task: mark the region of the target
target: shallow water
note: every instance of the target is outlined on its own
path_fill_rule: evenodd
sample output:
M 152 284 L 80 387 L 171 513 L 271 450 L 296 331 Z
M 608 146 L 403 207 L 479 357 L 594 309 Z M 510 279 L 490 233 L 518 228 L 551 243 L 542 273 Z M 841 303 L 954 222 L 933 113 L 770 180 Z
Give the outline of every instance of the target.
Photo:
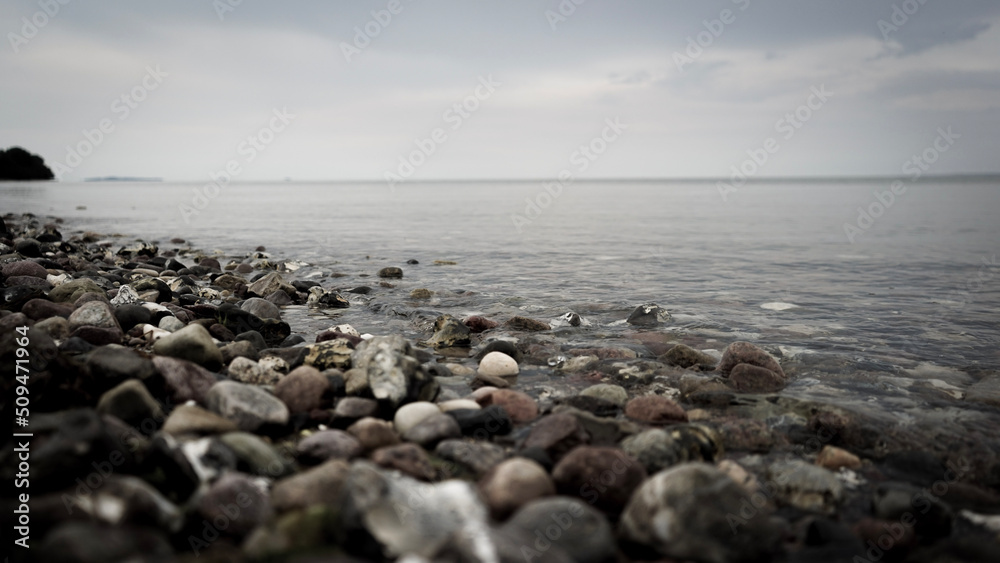
M 565 346 L 625 346 L 642 351 L 634 329 L 621 322 L 637 304 L 653 301 L 669 309 L 674 319 L 655 331 L 703 349 L 721 350 L 733 340 L 751 340 L 785 357 L 797 378 L 783 394 L 892 410 L 904 419 L 937 398 L 954 396 L 954 409 L 962 408 L 962 392 L 976 380 L 965 372 L 1000 365 L 1000 279 L 996 257 L 1000 233 L 1000 180 L 923 180 L 910 186 L 851 244 L 843 228 L 877 200 L 872 192 L 889 190 L 890 181 L 758 181 L 722 199 L 714 182 L 579 182 L 550 198 L 540 182 L 464 182 L 403 184 L 391 190 L 384 184 L 250 184 L 229 186 L 186 223 L 178 206 L 191 204 L 194 184 L 0 184 L 1 211 L 56 215 L 67 220 L 66 235 L 83 230 L 145 236 L 169 247 L 168 239 L 181 236 L 198 248 L 238 257 L 263 244 L 272 256 L 308 262 L 296 274 L 333 287 L 378 286 L 377 270 L 391 264 L 406 271 L 396 290 L 351 296 L 352 308 L 322 313 L 292 307 L 284 313 L 294 330 L 309 337 L 334 323 L 347 322 L 366 333 L 401 332 L 414 339 L 426 338 L 436 314 L 482 314 L 501 320 L 517 314 L 548 320 L 571 310 L 583 315 L 593 326 L 557 332 Z M 433 300 L 409 300 L 409 290 L 422 287 L 435 291 Z M 529 199 L 540 203 L 539 214 L 525 215 Z M 537 383 L 543 383 L 548 370 L 539 366 Z M 456 265 L 435 265 L 434 260 L 455 261 Z

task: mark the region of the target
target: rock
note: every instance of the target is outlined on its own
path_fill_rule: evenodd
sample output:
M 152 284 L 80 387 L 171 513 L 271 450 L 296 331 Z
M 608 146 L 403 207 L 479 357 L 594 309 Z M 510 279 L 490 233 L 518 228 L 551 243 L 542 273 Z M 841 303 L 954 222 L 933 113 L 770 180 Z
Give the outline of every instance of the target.
M 283 291 L 290 296 L 294 296 L 297 292 L 291 285 L 287 284 L 281 276 L 276 272 L 272 272 L 263 276 L 249 285 L 247 289 L 248 293 L 261 297 L 266 298 L 271 294 L 277 291 Z
M 160 328 L 169 332 L 176 332 L 184 328 L 186 324 L 175 316 L 166 316 L 161 318 L 157 325 Z
M 842 468 L 855 469 L 859 469 L 862 464 L 859 457 L 846 450 L 830 445 L 825 445 L 818 455 L 815 463 L 820 466 L 829 470 L 836 471 Z
M 343 491 L 343 487 L 350 469 L 349 465 L 341 459 L 333 459 L 320 465 L 279 481 L 274 486 L 271 492 L 271 502 L 276 512 L 281 513 L 318 504 L 338 505 Z
M 625 389 L 621 386 L 610 384 L 595 384 L 583 390 L 580 395 L 606 400 L 620 407 L 624 407 L 628 400 L 628 395 Z
M 150 485 L 137 477 L 113 474 L 108 471 L 109 475 L 102 475 L 100 485 L 91 489 L 89 485 L 77 488 L 74 494 L 64 494 L 61 499 L 61 503 L 69 515 L 78 510 L 93 519 L 114 526 L 121 526 L 130 524 L 156 526 L 172 533 L 179 531 L 184 519 L 181 510 Z M 95 480 L 88 475 L 92 482 Z
M 410 291 L 410 299 L 429 299 L 434 296 L 431 290 L 424 288 L 418 288 Z
M 468 538 L 476 542 L 486 539 L 488 527 L 486 523 L 487 513 L 474 487 L 469 483 L 453 480 L 435 484 L 425 484 L 404 476 L 395 476 L 366 463 L 354 463 L 343 487 L 345 492 L 341 511 L 343 528 L 348 537 L 371 538 L 375 544 L 370 549 L 391 560 L 406 554 L 429 559 L 452 538 Z
M 553 468 L 552 477 L 560 494 L 581 497 L 598 509 L 610 514 L 617 515 L 624 509 L 632 493 L 646 478 L 647 474 L 640 463 L 620 449 L 603 447 L 580 446 L 567 453 Z
M 304 363 L 317 369 L 317 370 L 336 369 L 346 370 L 351 368 L 352 362 L 352 356 L 355 351 L 350 342 L 342 339 L 336 339 L 307 346 L 306 345 L 307 354 L 305 358 Z
M 150 299 L 149 297 L 145 300 L 151 300 L 157 303 L 166 303 L 171 301 L 173 297 L 173 293 L 169 286 L 163 280 L 156 278 L 146 278 L 136 281 L 131 284 L 132 288 L 140 295 L 146 292 L 155 291 L 156 295 Z
M 347 432 L 356 438 L 365 452 L 370 451 L 384 447 L 394 445 L 399 443 L 399 438 L 392 426 L 389 422 L 370 417 L 366 417 L 359 420 L 347 428 Z
M 499 388 L 501 389 L 510 387 L 511 382 L 501 377 L 489 375 L 485 375 L 477 374 L 473 380 L 469 385 L 473 389 L 478 390 L 484 388 L 496 389 Z
M 626 416 L 634 420 L 649 424 L 661 425 L 687 421 L 687 416 L 682 408 L 669 398 L 656 395 L 649 395 L 633 399 L 626 404 L 625 411 Z
M 207 393 L 206 400 L 207 408 L 236 423 L 241 430 L 252 432 L 266 425 L 273 425 L 282 426 L 288 423 L 289 412 L 284 403 L 260 388 L 232 381 L 224 381 L 216 384 Z
M 152 319 L 152 313 L 147 309 L 138 305 L 123 305 L 115 308 L 114 315 L 123 332 L 127 332 L 137 325 L 141 325 L 148 324 Z
M 209 411 L 193 405 L 180 405 L 171 412 L 164 423 L 162 431 L 175 436 L 186 434 L 208 435 L 221 434 L 238 430 L 236 424 Z
M 722 440 L 713 429 L 707 426 L 696 424 L 672 425 L 665 429 L 650 429 L 627 438 L 620 444 L 623 450 L 641 463 L 648 473 L 652 474 L 681 463 L 700 461 L 712 463 L 723 454 Z
M 567 414 L 552 414 L 543 417 L 533 426 L 523 445 L 524 449 L 537 449 L 543 451 L 553 461 L 557 461 L 570 451 L 579 446 L 589 443 L 590 437 L 581 424 L 574 416 Z
M 21 260 L 2 265 L 2 273 L 4 277 L 29 276 L 45 280 L 48 275 L 46 269 L 35 261 L 27 260 Z
M 103 297 L 106 292 L 90 278 L 81 278 L 81 279 L 70 281 L 56 287 L 51 290 L 48 296 L 51 301 L 58 303 L 75 303 L 78 298 L 87 293 L 92 293 L 97 294 Z
M 371 399 L 356 397 L 344 397 L 339 400 L 335 406 L 333 414 L 335 422 L 340 421 L 346 422 L 345 426 L 362 418 L 374 416 L 378 410 L 378 402 Z
M 798 508 L 808 511 L 832 514 L 843 497 L 843 487 L 835 474 L 821 467 L 799 460 L 774 463 L 768 470 L 773 482 L 777 485 L 778 493 L 783 500 Z
M 309 289 L 309 296 L 307 300 L 307 305 L 311 307 L 326 308 L 350 308 L 350 302 L 338 293 L 334 291 L 327 290 L 321 287 L 313 287 Z
M 641 305 L 632 311 L 626 320 L 627 323 L 634 326 L 656 326 L 671 319 L 670 315 L 667 310 L 653 303 Z
M 146 427 L 147 421 L 155 427 L 165 416 L 160 406 L 147 389 L 138 379 L 129 379 L 104 393 L 99 400 L 97 407 L 97 413 L 112 415 L 135 427 Z
M 909 523 L 907 527 L 911 526 L 918 536 L 928 539 L 948 538 L 952 532 L 955 517 L 951 509 L 933 494 L 928 494 L 927 490 L 900 483 L 882 483 L 876 488 L 872 501 L 872 511 L 876 518 L 887 521 Z
M 27 317 L 34 320 L 40 320 L 55 317 L 67 318 L 73 313 L 73 308 L 67 305 L 54 303 L 46 299 L 31 299 L 22 306 L 21 311 Z
M 768 393 L 778 391 L 785 387 L 786 383 L 783 377 L 771 370 L 753 365 L 743 363 L 735 366 L 731 371 L 729 377 L 730 385 L 740 392 L 753 393 Z
M 516 361 L 509 356 L 500 352 L 489 352 L 481 361 L 478 368 L 478 374 L 482 377 L 509 377 L 517 375 L 520 372 Z
M 111 344 L 121 344 L 124 335 L 122 331 L 116 328 L 102 328 L 90 326 L 82 326 L 71 332 L 70 336 L 82 339 L 95 346 L 105 346 Z
M 724 377 L 728 377 L 733 369 L 740 364 L 748 364 L 770 370 L 784 379 L 785 375 L 781 367 L 773 357 L 762 349 L 748 342 L 734 342 L 727 347 L 719 364 L 717 370 L 722 373 Z
M 600 417 L 615 417 L 623 410 L 618 405 L 606 400 L 590 396 L 578 395 L 556 399 L 556 404 L 569 406 L 581 411 L 585 411 Z
M 378 465 L 385 468 L 398 470 L 412 477 L 425 481 L 432 481 L 435 477 L 435 471 L 426 452 L 421 447 L 411 443 L 405 443 L 397 445 L 380 448 L 371 454 L 371 460 Z
M 42 256 L 42 247 L 39 241 L 31 238 L 27 238 L 16 241 L 14 247 L 15 251 L 25 257 L 33 257 L 37 258 Z
M 53 316 L 35 323 L 34 329 L 46 333 L 52 340 L 66 340 L 69 336 L 68 325 L 68 321 L 64 318 L 60 316 Z
M 119 288 L 117 295 L 109 302 L 114 306 L 119 306 L 135 304 L 141 301 L 139 294 L 130 285 L 124 285 Z
M 487 505 L 495 519 L 503 521 L 516 510 L 530 501 L 555 494 L 555 485 L 544 468 L 535 462 L 524 458 L 512 458 L 497 465 L 480 481 L 479 486 Z
M 174 357 L 190 361 L 204 366 L 209 369 L 218 369 L 222 364 L 222 355 L 219 349 L 214 343 L 211 336 L 203 326 L 196 324 L 191 324 L 182 329 L 156 341 L 152 350 L 158 355 Z
M 374 398 L 394 408 L 405 403 L 419 400 L 432 402 L 437 395 L 439 388 L 437 381 L 423 370 L 420 361 L 415 358 L 410 343 L 399 335 L 374 337 L 359 344 L 351 359 L 353 367 L 364 373 L 365 378 Z
M 473 477 L 480 478 L 506 458 L 506 453 L 501 446 L 487 442 L 482 442 L 467 440 L 450 439 L 439 442 L 434 451 L 435 455 L 459 466 L 463 469 L 472 473 Z
M 515 316 L 508 320 L 504 325 L 513 330 L 532 332 L 544 331 L 551 330 L 551 326 L 544 322 L 520 316 Z
M 478 410 L 465 410 L 461 409 L 449 411 L 447 415 L 453 417 L 458 424 L 464 436 L 471 436 L 483 440 L 487 440 L 494 435 L 504 435 L 510 433 L 514 425 L 505 410 L 501 407 L 494 405 Z
M 687 369 L 693 368 L 704 371 L 710 371 L 714 369 L 717 362 L 712 356 L 683 344 L 677 344 L 658 359 L 669 365 L 675 366 Z
M 275 396 L 284 402 L 292 414 L 306 413 L 330 404 L 330 399 L 327 395 L 332 391 L 329 379 L 318 370 L 310 366 L 300 366 L 279 380 L 274 390 Z
M 980 403 L 997 407 L 1000 407 L 1000 376 L 988 376 L 968 388 L 965 397 L 965 401 Z
M 349 460 L 362 454 L 362 446 L 359 440 L 347 432 L 340 430 L 323 430 L 314 433 L 303 439 L 297 446 L 297 454 L 302 463 L 316 464 L 335 459 Z
M 395 267 L 385 267 L 378 271 L 378 277 L 382 278 L 399 279 L 403 278 L 403 272 L 401 268 Z
M 481 333 L 499 326 L 499 323 L 496 322 L 481 316 L 471 316 L 464 320 L 464 324 L 474 333 Z
M 281 320 L 280 309 L 276 305 L 269 301 L 258 297 L 253 297 L 244 301 L 240 308 L 257 317 L 263 319 L 270 319 Z
M 439 403 L 437 405 L 442 412 L 447 412 L 453 410 L 470 409 L 474 410 L 483 408 L 480 404 L 474 400 L 470 399 L 454 399 Z
M 401 435 L 405 433 L 425 419 L 433 415 L 441 414 L 441 411 L 437 405 L 427 402 L 415 402 L 400 407 L 396 412 L 394 416 L 394 426 L 397 433 Z
M 224 434 L 217 439 L 236 455 L 237 463 L 237 469 L 249 474 L 275 479 L 294 473 L 295 467 L 290 458 L 283 455 L 272 446 L 254 434 L 236 431 Z
M 484 397 L 480 402 L 481 406 L 498 405 L 504 409 L 514 424 L 521 424 L 529 422 L 537 418 L 539 413 L 538 406 L 534 399 L 522 392 L 506 389 L 499 389 Z
M 624 540 L 650 548 L 664 557 L 676 560 L 694 560 L 718 563 L 764 561 L 773 559 L 779 548 L 782 531 L 772 522 L 762 507 L 754 517 L 744 519 L 740 515 L 741 506 L 750 499 L 745 491 L 715 467 L 701 463 L 688 463 L 665 470 L 651 477 L 635 491 L 622 515 L 619 532 Z M 731 525 L 734 514 L 738 525 Z
M 512 358 L 519 363 L 523 360 L 523 353 L 519 350 L 515 341 L 503 339 L 501 340 L 493 340 L 487 343 L 480 349 L 476 355 L 476 359 L 480 361 L 491 352 L 501 352 Z
M 282 375 L 254 361 L 244 357 L 238 357 L 233 359 L 228 368 L 228 372 L 231 379 L 244 383 L 252 385 L 275 385 L 282 377 Z
M 471 344 L 471 332 L 469 328 L 458 320 L 450 315 L 441 315 L 435 320 L 434 327 L 434 333 L 430 340 L 426 343 L 434 348 L 469 347 Z
M 206 404 L 206 399 L 209 389 L 218 382 L 216 376 L 195 363 L 180 359 L 163 356 L 155 356 L 152 361 L 153 365 L 163 378 L 168 395 L 174 403 L 182 403 L 192 400 L 202 405 Z
M 197 502 L 196 507 L 198 517 L 208 522 L 229 522 L 224 526 L 218 525 L 216 529 L 220 535 L 242 538 L 257 526 L 263 524 L 270 518 L 272 513 L 269 495 L 248 476 L 237 473 L 227 473 L 214 483 Z M 227 509 L 237 514 L 227 513 Z
M 68 318 L 70 333 L 81 327 L 87 326 L 101 328 L 112 328 L 120 331 L 121 327 L 115 317 L 113 309 L 106 303 L 98 301 L 95 301 L 86 303 L 74 311 Z
M 443 413 L 439 412 L 425 418 L 402 434 L 403 441 L 414 443 L 427 448 L 432 448 L 443 440 L 461 437 L 462 433 L 460 427 L 454 418 Z
M 534 540 L 528 544 L 534 550 L 541 549 L 550 543 L 565 551 L 576 563 L 607 563 L 617 560 L 617 543 L 612 527 L 604 515 L 579 499 L 566 497 L 551 497 L 532 501 L 521 507 L 503 526 L 503 530 L 517 530 L 523 535 Z M 545 535 L 546 542 L 538 546 L 539 530 Z M 539 551 L 541 555 L 540 562 L 547 555 L 547 551 Z
M 246 358 L 257 362 L 260 358 L 258 350 L 248 341 L 242 340 L 232 342 L 224 346 L 220 349 L 223 359 L 224 364 L 229 365 L 235 358 L 240 357 Z

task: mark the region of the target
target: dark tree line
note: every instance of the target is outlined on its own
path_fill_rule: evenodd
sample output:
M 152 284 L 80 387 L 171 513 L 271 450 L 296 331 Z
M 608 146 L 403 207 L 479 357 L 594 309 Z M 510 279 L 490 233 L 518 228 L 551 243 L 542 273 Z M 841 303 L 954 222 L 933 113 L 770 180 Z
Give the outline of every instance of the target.
M 0 180 L 54 180 L 54 174 L 46 165 L 41 157 L 30 153 L 22 148 L 18 147 L 12 147 L 6 150 L 0 150 Z

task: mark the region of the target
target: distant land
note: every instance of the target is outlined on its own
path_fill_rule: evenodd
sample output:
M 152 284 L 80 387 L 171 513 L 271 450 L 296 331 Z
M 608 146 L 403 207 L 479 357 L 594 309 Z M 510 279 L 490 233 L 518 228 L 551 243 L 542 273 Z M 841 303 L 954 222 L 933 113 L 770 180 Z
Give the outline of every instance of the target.
M 106 177 L 97 177 L 85 178 L 83 182 L 162 182 L 164 178 L 156 177 L 140 177 L 118 176 L 108 176 Z
M 19 181 L 48 180 L 54 179 L 54 174 L 46 165 L 41 157 L 33 154 L 20 147 L 15 146 L 5 150 L 0 150 L 0 181 L 7 180 Z

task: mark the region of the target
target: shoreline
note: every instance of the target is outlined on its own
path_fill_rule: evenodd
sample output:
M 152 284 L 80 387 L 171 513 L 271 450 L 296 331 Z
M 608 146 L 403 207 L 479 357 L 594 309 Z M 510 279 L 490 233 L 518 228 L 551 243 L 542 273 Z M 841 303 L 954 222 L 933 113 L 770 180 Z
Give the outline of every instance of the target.
M 484 549 L 502 559 L 620 561 L 670 557 L 737 561 L 786 555 L 820 561 L 962 555 L 970 560 L 996 549 L 1000 523 L 1000 448 L 988 428 L 1000 421 L 996 404 L 985 401 L 968 407 L 983 425 L 978 435 L 940 430 L 928 444 L 928 427 L 893 426 L 838 406 L 777 395 L 797 374 L 792 366 L 751 343 L 730 342 L 720 358 L 677 342 L 657 330 L 671 323 L 668 311 L 640 304 L 626 320 L 649 353 L 615 345 L 565 351 L 563 345 L 587 320 L 570 312 L 559 325 L 529 317 L 438 316 L 419 341 L 392 334 L 362 334 L 343 321 L 315 333 L 297 335 L 286 319 L 292 310 L 350 312 L 360 297 L 396 291 L 408 264 L 389 265 L 371 273 L 371 284 L 349 288 L 296 278 L 293 259 L 274 260 L 258 248 L 237 264 L 234 257 L 202 257 L 183 242 L 170 242 L 181 251 L 129 241 L 102 246 L 102 236 L 64 237 L 61 225 L 8 214 L 5 229 L 35 238 L 4 247 L 3 366 L 15 366 L 17 327 L 27 327 L 32 432 L 31 553 L 95 549 L 92 537 L 120 540 L 124 555 L 143 553 L 166 561 L 204 555 L 252 560 L 304 551 L 349 554 L 362 560 L 382 560 L 412 552 L 430 560 L 473 560 Z M 545 387 L 570 381 L 577 394 L 556 396 Z M 7 480 L 15 445 L 8 442 L 0 459 Z M 677 523 L 668 540 L 654 522 L 665 517 Z M 2 396 L 14 397 L 18 381 L 6 378 Z M 2 411 L 12 419 L 12 401 Z

